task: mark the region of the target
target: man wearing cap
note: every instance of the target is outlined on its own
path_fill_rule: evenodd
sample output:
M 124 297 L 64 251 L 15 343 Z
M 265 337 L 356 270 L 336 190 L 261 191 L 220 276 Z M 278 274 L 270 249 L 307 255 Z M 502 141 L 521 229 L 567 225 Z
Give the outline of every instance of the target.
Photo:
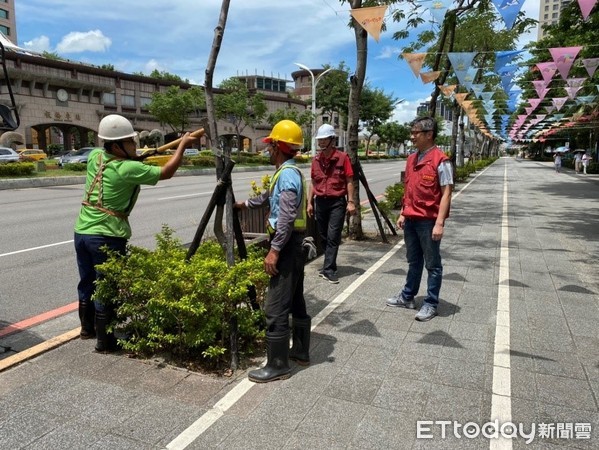
M 270 210 L 267 226 L 270 237 L 270 249 L 264 260 L 264 270 L 271 277 L 264 307 L 266 318 L 267 363 L 263 368 L 250 371 L 247 377 L 252 381 L 261 383 L 288 378 L 291 372 L 289 358 L 302 365 L 309 365 L 309 354 L 311 319 L 307 312 L 303 291 L 304 273 L 304 254 L 302 245 L 306 224 L 306 206 L 305 181 L 293 157 L 303 144 L 303 136 L 301 128 L 294 121 L 282 120 L 275 125 L 270 134 L 264 141 L 269 144 L 270 162 L 277 167 L 270 184 L 270 188 L 261 195 L 235 204 L 236 209 L 257 208 L 269 202 Z M 289 313 L 293 317 L 293 347 L 289 349 Z
M 104 141 L 104 148 L 93 149 L 88 159 L 84 199 L 75 225 L 74 242 L 80 279 L 78 284 L 79 314 L 81 325 L 80 339 L 90 339 L 97 336 L 96 351 L 104 353 L 117 350 L 116 339 L 112 333 L 108 333 L 106 328 L 113 318 L 112 306 L 91 301 L 96 281 L 99 275 L 94 268 L 108 259 L 103 246 L 125 255 L 127 242 L 131 235 L 131 227 L 127 219 L 136 202 L 140 189 L 140 185 L 154 185 L 160 180 L 171 178 L 181 163 L 184 150 L 197 139 L 186 133 L 182 138 L 175 153 L 163 167 L 151 166 L 136 160 L 136 133 L 129 121 L 123 116 L 112 114 L 103 118 L 99 123 L 98 137 Z
M 308 197 L 307 213 L 311 217 L 315 214 L 318 230 L 324 250 L 323 268 L 318 274 L 324 279 L 333 284 L 338 284 L 337 267 L 337 257 L 346 213 L 356 214 L 356 206 L 354 202 L 353 169 L 349 158 L 347 154 L 335 148 L 336 132 L 331 124 L 323 124 L 318 130 L 316 137 L 320 151 L 312 161 L 311 170 L 311 186 Z

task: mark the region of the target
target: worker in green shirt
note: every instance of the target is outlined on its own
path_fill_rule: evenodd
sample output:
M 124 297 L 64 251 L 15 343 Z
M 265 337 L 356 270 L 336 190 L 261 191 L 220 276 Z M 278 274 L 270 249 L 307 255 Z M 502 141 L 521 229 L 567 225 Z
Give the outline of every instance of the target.
M 103 118 L 99 124 L 98 137 L 104 140 L 104 147 L 93 150 L 88 159 L 84 199 L 75 226 L 74 241 L 80 278 L 78 285 L 79 313 L 81 324 L 80 338 L 87 340 L 97 336 L 96 351 L 104 353 L 117 350 L 115 335 L 107 332 L 107 326 L 113 318 L 113 306 L 92 301 L 96 280 L 99 275 L 94 267 L 107 261 L 107 253 L 101 249 L 106 247 L 121 254 L 125 254 L 127 242 L 131 235 L 131 229 L 128 218 L 136 202 L 141 185 L 155 185 L 159 180 L 170 179 L 181 164 L 184 150 L 198 139 L 187 133 L 183 136 L 175 153 L 163 167 L 147 165 L 137 159 L 136 133 L 131 123 L 126 118 L 116 114 L 112 114 Z

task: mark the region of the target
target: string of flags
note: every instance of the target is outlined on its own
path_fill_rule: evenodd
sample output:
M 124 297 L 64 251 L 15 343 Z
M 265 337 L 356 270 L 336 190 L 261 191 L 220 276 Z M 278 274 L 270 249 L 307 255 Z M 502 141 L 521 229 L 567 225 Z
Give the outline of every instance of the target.
M 549 49 L 552 60 L 536 63 L 532 69 L 538 71 L 541 79 L 532 81 L 537 97 L 528 99 L 528 105 L 524 107 L 526 114 L 520 114 L 507 131 L 511 115 L 515 110 L 523 90 L 515 87 L 515 77 L 522 67 L 511 63 L 525 50 L 496 51 L 494 71 L 484 73 L 498 76 L 508 100 L 494 100 L 495 91 L 486 91 L 483 83 L 474 83 L 481 69 L 472 65 L 477 52 L 451 52 L 446 54 L 460 86 L 466 88 L 467 93 L 456 93 L 458 85 L 438 85 L 444 96 L 455 99 L 467 115 L 471 123 L 478 127 L 482 133 L 490 137 L 495 134 L 515 140 L 543 139 L 543 134 L 554 132 L 561 126 L 572 126 L 572 120 L 584 121 L 595 117 L 586 117 L 580 112 L 568 118 L 558 112 L 569 102 L 579 106 L 596 103 L 597 95 L 590 95 L 588 80 L 592 78 L 599 65 L 599 58 L 576 59 L 583 47 L 557 47 Z M 351 9 L 351 16 L 378 42 L 388 5 Z M 432 83 L 440 77 L 441 71 L 421 72 L 428 53 L 403 53 L 402 57 L 408 64 L 415 76 L 425 83 Z M 507 28 L 512 28 L 525 0 L 492 0 L 493 5 L 501 16 Z M 428 9 L 435 22 L 442 23 L 454 0 L 416 0 Z M 598 0 L 577 0 L 584 20 L 586 21 Z M 575 62 L 581 62 L 589 77 L 568 77 Z M 551 96 L 550 91 L 561 93 L 563 89 L 565 96 Z M 564 82 L 554 81 L 557 73 Z M 578 95 L 582 89 L 586 95 Z

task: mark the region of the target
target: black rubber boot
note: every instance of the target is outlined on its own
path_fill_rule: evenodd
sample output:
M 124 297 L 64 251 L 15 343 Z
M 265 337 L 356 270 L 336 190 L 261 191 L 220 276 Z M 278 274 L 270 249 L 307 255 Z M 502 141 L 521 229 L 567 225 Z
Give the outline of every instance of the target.
M 107 311 L 100 312 L 96 311 L 96 328 L 97 342 L 95 348 L 96 351 L 100 353 L 111 353 L 118 350 L 117 341 L 113 333 L 107 332 L 107 327 L 110 323 L 113 315 L 111 311 Z
M 267 363 L 263 368 L 255 370 L 249 372 L 248 377 L 251 382 L 264 383 L 277 380 L 289 378 L 291 370 L 288 359 L 289 349 L 289 332 L 283 333 L 266 333 L 267 350 Z
M 302 319 L 293 318 L 292 326 L 293 344 L 289 354 L 289 359 L 294 361 L 298 364 L 304 366 L 308 366 L 310 363 L 309 353 L 310 345 L 311 321 L 311 317 L 309 317 Z
M 79 301 L 79 310 L 78 310 L 81 326 L 80 339 L 91 339 L 97 336 L 94 328 L 95 316 L 95 307 L 92 301 Z

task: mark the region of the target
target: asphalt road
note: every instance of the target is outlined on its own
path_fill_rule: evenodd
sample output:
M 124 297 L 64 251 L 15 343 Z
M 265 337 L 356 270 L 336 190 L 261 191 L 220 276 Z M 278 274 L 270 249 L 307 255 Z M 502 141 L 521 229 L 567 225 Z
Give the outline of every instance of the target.
M 74 310 L 78 277 L 73 246 L 73 225 L 79 209 L 83 191 L 83 185 L 7 190 L 0 190 L 0 358 L 13 354 L 76 327 L 78 323 L 76 312 L 64 314 L 64 310 Z M 154 236 L 160 231 L 162 224 L 168 224 L 184 244 L 191 241 L 215 187 L 215 175 L 174 177 L 153 187 L 143 187 L 137 204 L 130 218 L 133 234 L 130 244 L 151 248 L 155 246 Z M 380 163 L 364 164 L 363 168 L 374 196 L 383 194 L 387 186 L 398 182 L 405 164 L 404 160 Z M 273 173 L 271 169 L 233 173 L 233 188 L 237 199 L 246 199 L 250 192 L 250 180 L 259 181 L 264 174 Z M 25 331 L 7 334 L 7 327 L 16 324 Z M 365 192 L 361 186 L 361 201 L 367 200 Z M 302 170 L 309 178 L 309 167 Z M 211 225 L 205 234 L 212 234 Z M 41 318 L 46 313 L 49 320 Z

